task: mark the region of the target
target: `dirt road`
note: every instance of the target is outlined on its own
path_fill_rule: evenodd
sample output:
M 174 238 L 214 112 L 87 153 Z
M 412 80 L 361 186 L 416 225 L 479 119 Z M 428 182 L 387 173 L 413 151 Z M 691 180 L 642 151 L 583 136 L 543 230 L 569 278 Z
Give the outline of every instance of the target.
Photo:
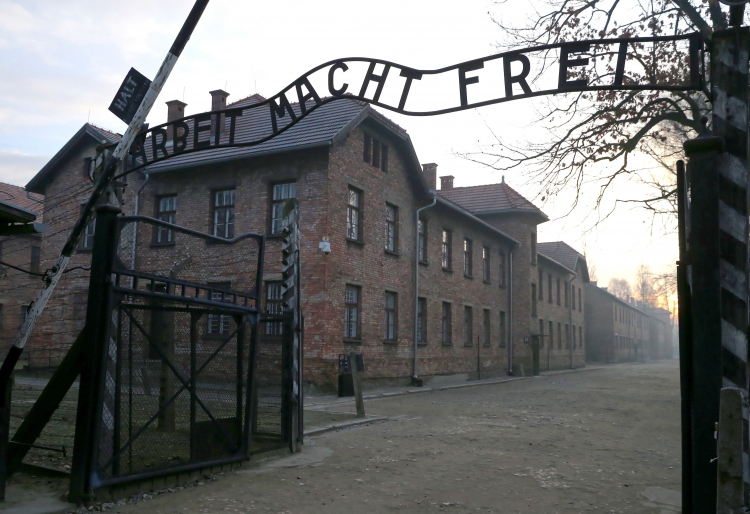
M 565 513 L 675 513 L 680 484 L 679 366 L 675 361 L 643 365 L 616 366 L 604 369 L 526 379 L 502 384 L 396 397 L 366 402 L 368 414 L 385 415 L 392 420 L 308 439 L 302 454 L 254 464 L 214 482 L 118 507 L 112 511 L 162 513 L 353 513 L 430 512 Z

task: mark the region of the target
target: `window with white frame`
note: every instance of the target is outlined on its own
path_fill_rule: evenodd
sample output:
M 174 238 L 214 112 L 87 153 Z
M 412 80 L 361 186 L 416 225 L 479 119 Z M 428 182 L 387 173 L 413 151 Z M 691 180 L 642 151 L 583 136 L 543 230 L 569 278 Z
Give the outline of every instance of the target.
M 235 190 L 233 189 L 214 191 L 213 216 L 213 236 L 229 239 L 234 238 L 235 208 Z
M 289 182 L 287 183 L 277 184 L 273 185 L 272 191 L 271 212 L 271 234 L 280 234 L 284 227 L 289 224 L 288 216 L 284 216 L 284 207 L 287 201 L 296 197 L 296 182 Z

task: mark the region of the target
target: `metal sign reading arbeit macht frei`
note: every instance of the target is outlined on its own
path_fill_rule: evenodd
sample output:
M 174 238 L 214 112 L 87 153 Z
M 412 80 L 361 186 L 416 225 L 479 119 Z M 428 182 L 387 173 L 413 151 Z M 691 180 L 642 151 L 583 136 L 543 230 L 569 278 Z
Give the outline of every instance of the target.
M 129 171 L 182 154 L 208 149 L 257 145 L 271 139 L 287 130 L 322 105 L 340 99 L 360 100 L 401 114 L 416 116 L 437 115 L 520 99 L 560 93 L 615 90 L 652 90 L 699 91 L 703 86 L 701 34 L 697 33 L 675 36 L 609 39 L 552 44 L 501 53 L 434 70 L 419 70 L 383 60 L 364 58 L 346 58 L 330 61 L 310 70 L 273 97 L 259 103 L 193 115 L 143 131 L 136 138 L 129 152 L 138 161 Z M 668 66 L 670 82 L 660 82 L 643 68 L 645 60 L 653 61 L 653 55 L 662 55 L 665 62 L 650 62 L 649 66 Z M 217 115 L 229 120 L 228 130 L 217 138 L 212 132 Z M 252 119 L 253 130 L 238 136 L 237 123 L 240 117 Z M 174 144 L 168 144 L 169 134 L 174 133 Z

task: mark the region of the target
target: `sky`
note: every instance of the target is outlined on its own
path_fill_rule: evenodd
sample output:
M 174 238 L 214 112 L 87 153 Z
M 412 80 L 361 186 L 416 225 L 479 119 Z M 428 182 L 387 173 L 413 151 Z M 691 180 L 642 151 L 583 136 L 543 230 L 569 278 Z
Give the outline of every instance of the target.
M 166 101 L 177 99 L 187 102 L 186 115 L 210 110 L 210 90 L 225 89 L 231 103 L 256 92 L 271 97 L 308 70 L 324 62 L 341 57 L 374 57 L 421 69 L 438 68 L 493 54 L 501 34 L 489 15 L 520 25 L 532 13 L 524 0 L 498 6 L 487 0 L 387 0 L 358 2 L 286 0 L 251 2 L 243 0 L 211 0 L 147 121 L 153 125 L 166 122 Z M 192 0 L 107 2 L 84 0 L 0 0 L 0 181 L 23 186 L 87 121 L 122 134 L 126 126 L 106 109 L 131 66 L 152 79 L 192 5 Z M 659 224 L 653 225 L 651 215 L 639 209 L 620 205 L 610 214 L 616 200 L 644 196 L 644 188 L 628 178 L 616 183 L 597 212 L 592 204 L 597 192 L 592 186 L 572 212 L 573 195 L 567 190 L 543 202 L 520 170 L 505 174 L 505 181 L 544 210 L 551 220 L 539 227 L 539 241 L 566 241 L 595 264 L 600 285 L 615 276 L 633 280 L 638 264 L 648 263 L 656 273 L 672 270 L 677 259 L 676 235 Z M 408 131 L 421 163 L 438 163 L 438 175 L 454 175 L 456 187 L 498 182 L 503 178 L 495 171 L 457 156 L 492 142 L 494 133 L 512 141 L 544 137 L 533 123 L 539 100 L 527 99 L 434 117 L 409 117 L 384 110 L 384 114 Z

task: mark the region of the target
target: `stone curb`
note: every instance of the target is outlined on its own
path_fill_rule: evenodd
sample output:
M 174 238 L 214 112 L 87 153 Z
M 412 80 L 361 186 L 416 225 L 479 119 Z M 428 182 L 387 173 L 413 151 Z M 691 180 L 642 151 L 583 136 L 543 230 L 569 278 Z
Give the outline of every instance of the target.
M 534 376 L 525 376 L 523 377 L 504 377 L 500 379 L 491 379 L 484 381 L 475 381 L 459 384 L 443 386 L 435 388 L 428 387 L 417 389 L 410 389 L 401 391 L 363 395 L 363 400 L 370 400 L 390 398 L 404 395 L 443 391 L 470 387 L 474 387 L 506 383 L 521 380 L 535 378 Z M 631 365 L 640 365 L 645 364 L 640 362 L 627 362 L 607 365 L 594 366 L 572 369 L 558 370 L 547 372 L 541 372 L 539 377 L 551 377 L 563 374 L 600 370 L 618 366 Z M 321 403 L 312 405 L 305 410 L 315 410 L 324 409 L 333 405 L 345 403 L 351 403 L 355 399 L 347 397 L 347 398 L 335 400 L 329 403 Z
M 345 428 L 349 428 L 374 422 L 388 421 L 389 418 L 381 416 L 370 416 L 368 418 L 342 422 L 318 428 L 316 428 L 304 431 L 304 437 L 310 437 L 320 435 L 329 432 Z

